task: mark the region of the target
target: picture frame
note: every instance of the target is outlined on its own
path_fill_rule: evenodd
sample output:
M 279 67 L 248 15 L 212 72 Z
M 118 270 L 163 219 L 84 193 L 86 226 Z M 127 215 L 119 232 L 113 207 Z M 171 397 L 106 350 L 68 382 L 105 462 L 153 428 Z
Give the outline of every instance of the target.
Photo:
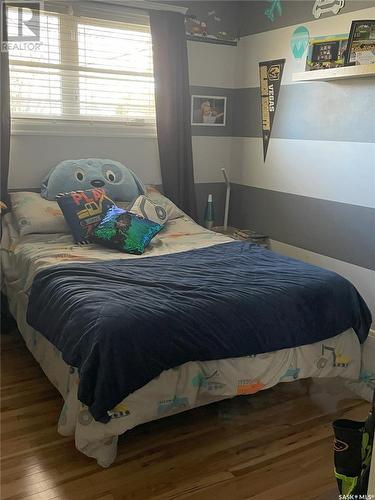
M 324 36 L 312 38 L 309 43 L 308 51 L 306 59 L 306 71 L 335 68 L 344 66 L 345 62 L 345 57 L 347 50 L 348 34 L 340 34 L 338 35 Z
M 375 64 L 375 20 L 356 20 L 352 21 L 345 60 L 345 65 L 350 65 Z
M 207 126 L 226 127 L 227 102 L 227 96 L 192 95 L 191 98 L 191 125 L 198 126 Z

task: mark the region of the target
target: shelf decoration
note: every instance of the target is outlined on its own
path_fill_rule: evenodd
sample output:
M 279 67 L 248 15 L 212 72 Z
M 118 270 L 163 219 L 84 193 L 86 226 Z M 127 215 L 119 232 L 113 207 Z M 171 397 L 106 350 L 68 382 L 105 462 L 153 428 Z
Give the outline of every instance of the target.
M 309 47 L 306 60 L 306 71 L 336 68 L 344 66 L 348 40 L 348 34 L 341 34 L 337 35 L 317 37 L 310 39 Z
M 264 161 L 265 161 L 272 129 L 274 117 L 276 110 L 283 71 L 285 63 L 285 59 L 279 59 L 270 61 L 260 62 L 259 65 L 261 99 L 262 126 L 263 146 L 263 151 Z
M 350 65 L 360 65 L 375 64 L 375 20 L 362 20 L 358 21 L 352 21 L 348 44 L 348 49 L 346 53 L 345 64 Z
M 185 30 L 187 39 L 211 43 L 219 43 L 231 45 L 237 45 L 237 40 L 236 36 L 224 30 L 222 24 L 222 19 L 217 15 L 215 10 L 207 12 L 203 19 L 199 19 L 196 14 L 189 14 L 185 16 Z

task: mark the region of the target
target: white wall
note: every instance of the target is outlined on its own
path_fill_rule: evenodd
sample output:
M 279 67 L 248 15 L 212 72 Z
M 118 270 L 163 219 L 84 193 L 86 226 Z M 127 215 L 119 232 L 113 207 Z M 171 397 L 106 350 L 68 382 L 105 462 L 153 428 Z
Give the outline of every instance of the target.
M 189 73 L 190 85 L 226 88 L 236 88 L 238 82 L 237 57 L 238 47 L 197 42 L 193 41 L 188 41 Z
M 121 162 L 136 172 L 146 184 L 161 184 L 157 142 L 156 138 L 97 137 L 93 136 L 89 137 L 72 136 L 66 135 L 62 136 L 46 135 L 13 135 L 11 143 L 11 159 L 9 177 L 9 189 L 35 188 L 40 187 L 42 177 L 55 165 L 62 160 L 90 157 L 110 158 Z
M 232 161 L 231 176 L 234 183 L 252 186 L 259 188 L 305 196 L 366 207 L 375 207 L 375 172 L 374 163 L 370 160 L 375 157 L 375 143 L 304 140 L 271 138 L 267 156 L 266 165 L 263 161 L 263 143 L 261 138 L 249 137 L 237 137 L 232 139 Z M 362 157 L 366 161 L 359 161 Z
M 266 162 L 263 161 L 262 139 L 258 137 L 237 137 L 232 149 L 234 154 L 232 172 L 232 182 L 267 189 L 367 207 L 375 207 L 375 144 L 367 142 L 349 142 L 330 140 L 298 140 L 287 137 L 292 125 L 281 122 L 285 134 L 280 138 L 272 137 L 269 144 Z M 240 40 L 237 51 L 236 78 L 235 85 L 239 88 L 259 88 L 259 62 L 276 59 L 286 58 L 282 80 L 282 87 L 289 85 L 298 86 L 306 94 L 305 109 L 318 108 L 325 128 L 328 122 L 331 129 L 340 128 L 334 115 L 330 115 L 329 109 L 319 109 L 319 102 L 309 100 L 310 83 L 293 83 L 292 78 L 294 72 L 304 71 L 305 59 L 296 60 L 291 51 L 290 43 L 292 35 L 298 24 L 245 37 Z M 312 37 L 344 33 L 348 33 L 353 19 L 375 19 L 375 7 L 338 15 L 303 23 Z M 345 101 L 350 99 L 351 81 L 347 80 L 345 85 L 328 82 L 313 83 L 319 86 L 320 95 L 329 95 L 335 102 L 340 101 L 345 108 Z M 372 109 L 375 113 L 375 100 L 371 102 L 363 102 L 362 112 Z M 280 123 L 280 105 L 275 115 L 274 126 Z M 345 124 L 345 128 L 350 127 L 351 117 L 347 116 Z M 304 125 L 296 123 L 295 127 Z M 375 128 L 375 115 L 373 125 Z M 288 119 L 294 119 L 288 115 Z

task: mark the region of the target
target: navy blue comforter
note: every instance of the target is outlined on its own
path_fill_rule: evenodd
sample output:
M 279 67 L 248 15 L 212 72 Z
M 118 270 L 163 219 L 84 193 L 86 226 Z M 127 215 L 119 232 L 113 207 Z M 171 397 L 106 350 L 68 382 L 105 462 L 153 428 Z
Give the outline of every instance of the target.
M 108 422 L 107 412 L 128 395 L 146 384 L 163 371 L 193 360 L 209 360 L 250 355 L 310 344 L 336 335 L 352 327 L 362 343 L 366 338 L 371 322 L 371 315 L 365 303 L 353 285 L 335 273 L 285 257 L 244 242 L 235 242 L 181 253 L 137 259 L 55 266 L 39 272 L 32 285 L 26 321 L 61 351 L 64 361 L 79 369 L 80 379 L 78 397 L 90 410 L 96 421 Z

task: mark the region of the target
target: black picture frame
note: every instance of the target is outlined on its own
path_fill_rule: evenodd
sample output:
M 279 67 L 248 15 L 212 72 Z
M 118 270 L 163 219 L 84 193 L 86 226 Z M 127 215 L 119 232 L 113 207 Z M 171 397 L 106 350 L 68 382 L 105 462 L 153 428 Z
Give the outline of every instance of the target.
M 351 26 L 349 35 L 348 44 L 345 56 L 345 66 L 351 66 L 356 64 L 356 62 L 352 60 L 353 48 L 362 42 L 367 42 L 370 40 L 372 40 L 375 46 L 375 38 L 366 38 L 366 36 L 361 37 L 358 31 L 358 27 L 369 25 L 370 35 L 372 31 L 375 37 L 375 20 L 353 20 Z

